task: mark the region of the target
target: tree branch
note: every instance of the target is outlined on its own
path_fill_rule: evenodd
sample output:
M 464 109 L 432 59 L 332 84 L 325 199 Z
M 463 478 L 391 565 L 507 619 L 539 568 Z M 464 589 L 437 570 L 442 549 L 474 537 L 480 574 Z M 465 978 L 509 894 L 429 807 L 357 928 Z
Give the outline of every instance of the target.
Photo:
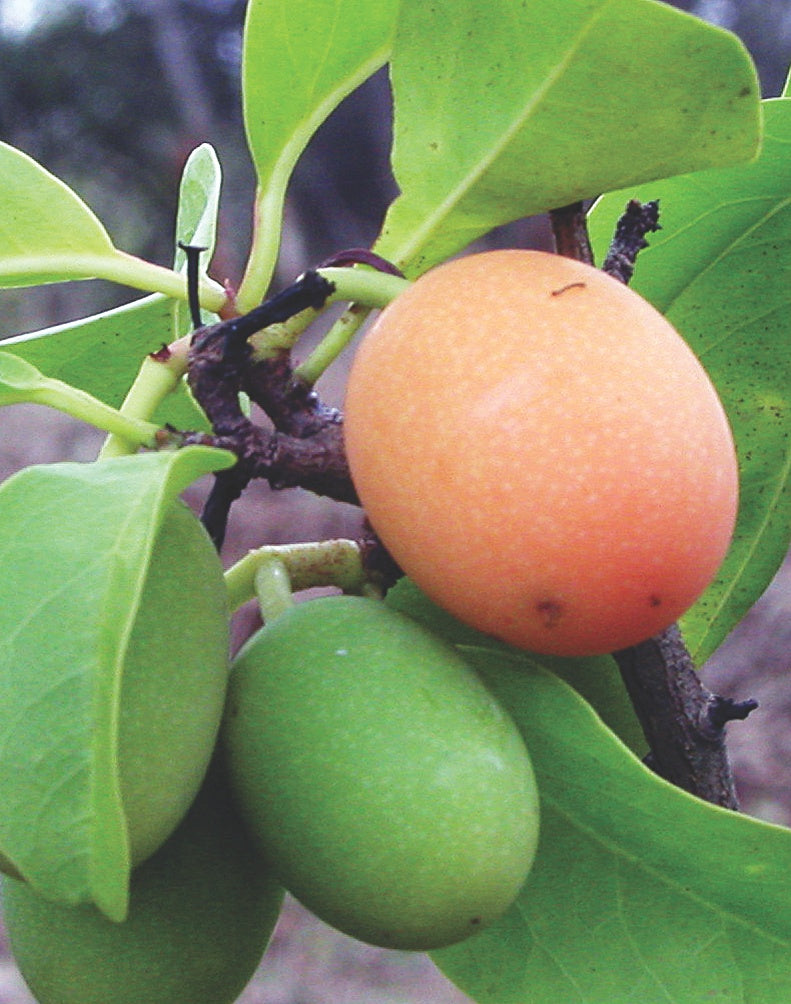
M 726 750 L 724 727 L 729 720 L 745 717 L 757 705 L 753 700 L 738 704 L 716 696 L 703 687 L 677 626 L 673 625 L 657 636 L 638 645 L 614 654 L 651 751 L 649 764 L 656 773 L 677 786 L 709 802 L 732 809 L 738 809 L 738 803 Z

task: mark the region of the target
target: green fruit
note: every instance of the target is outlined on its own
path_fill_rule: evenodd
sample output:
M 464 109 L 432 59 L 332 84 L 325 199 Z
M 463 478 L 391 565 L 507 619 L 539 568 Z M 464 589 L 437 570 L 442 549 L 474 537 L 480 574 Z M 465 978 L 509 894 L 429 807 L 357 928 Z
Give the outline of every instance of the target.
M 121 791 L 134 863 L 143 861 L 162 844 L 182 819 L 198 791 L 211 757 L 221 720 L 228 675 L 229 622 L 222 568 L 215 550 L 202 525 L 187 507 L 178 502 L 167 514 L 155 542 L 151 563 L 124 662 L 120 707 L 118 753 Z
M 335 596 L 299 605 L 266 626 L 244 646 L 233 666 L 223 735 L 236 798 L 272 869 L 284 886 L 322 919 L 356 938 L 385 947 L 424 950 L 463 940 L 499 916 L 514 900 L 532 864 L 538 834 L 538 799 L 530 761 L 516 726 L 454 648 L 376 600 Z
M 3 879 L 2 894 L 6 925 L 16 962 L 39 1004 L 223 1004 L 235 1001 L 255 970 L 266 947 L 280 907 L 282 892 L 268 873 L 233 809 L 221 778 L 212 773 L 188 815 L 164 846 L 132 874 L 130 915 L 124 923 L 113 923 L 91 905 L 65 906 L 42 899 L 28 884 L 9 878 Z

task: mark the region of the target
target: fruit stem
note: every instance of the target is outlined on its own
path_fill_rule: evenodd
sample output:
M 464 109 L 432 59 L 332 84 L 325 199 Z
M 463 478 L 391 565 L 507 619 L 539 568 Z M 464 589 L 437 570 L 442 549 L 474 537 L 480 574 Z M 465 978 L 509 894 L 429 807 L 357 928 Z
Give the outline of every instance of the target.
M 361 551 L 356 541 L 344 539 L 281 545 L 268 545 L 250 552 L 227 570 L 225 576 L 230 610 L 233 611 L 256 596 L 260 597 L 257 580 L 258 570 L 274 561 L 279 562 L 286 571 L 289 581 L 289 591 L 294 592 L 317 587 L 335 587 L 349 593 L 368 592 L 369 582 L 363 566 Z
M 265 623 L 271 622 L 284 614 L 295 605 L 289 573 L 284 562 L 271 554 L 255 568 L 254 585 L 262 617 Z
M 351 340 L 367 318 L 370 312 L 369 308 L 353 302 L 344 312 L 305 360 L 294 368 L 293 376 L 295 380 L 307 387 L 313 387 L 321 376 L 337 358 Z
M 130 419 L 148 421 L 165 398 L 177 388 L 187 369 L 190 336 L 185 336 L 158 352 L 145 356 L 139 371 L 120 408 L 120 413 Z M 128 455 L 137 449 L 129 441 L 112 433 L 105 442 L 99 454 L 99 459 Z
M 343 267 L 327 266 L 316 269 L 320 276 L 336 287 L 330 301 L 353 301 L 370 308 L 382 308 L 386 306 L 413 283 L 402 276 L 380 271 L 366 266 Z

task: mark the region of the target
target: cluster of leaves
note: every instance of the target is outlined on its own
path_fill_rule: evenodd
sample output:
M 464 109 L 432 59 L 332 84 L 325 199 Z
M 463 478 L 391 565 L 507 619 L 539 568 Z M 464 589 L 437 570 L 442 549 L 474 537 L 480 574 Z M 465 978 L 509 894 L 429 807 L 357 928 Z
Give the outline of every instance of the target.
M 364 0 L 250 0 L 245 31 L 243 75 L 245 125 L 259 183 L 249 267 L 233 295 L 203 272 L 198 293 L 206 318 L 251 310 L 268 290 L 277 257 L 284 197 L 292 169 L 312 134 L 344 97 L 387 62 L 394 94 L 393 172 L 400 188 L 374 249 L 413 278 L 499 224 L 608 191 L 589 215 L 593 242 L 601 254 L 627 197 L 661 199 L 663 228 L 641 260 L 635 287 L 667 314 L 702 359 L 729 412 L 742 467 L 742 504 L 735 542 L 721 575 L 683 622 L 684 633 L 698 661 L 707 657 L 759 596 L 783 559 L 789 540 L 788 387 L 791 355 L 783 337 L 791 251 L 784 151 L 791 137 L 791 97 L 760 103 L 751 61 L 734 37 L 652 0 L 447 0 L 368 3 Z M 502 648 L 454 623 L 403 582 L 388 601 L 459 645 L 513 714 L 532 754 L 542 793 L 542 836 L 536 865 L 514 908 L 493 928 L 433 957 L 450 978 L 482 1004 L 544 1000 L 607 1002 L 785 1001 L 791 988 L 788 876 L 791 833 L 701 802 L 655 777 L 639 762 L 642 746 L 612 659 L 541 660 Z M 113 789 L 118 660 L 162 512 L 191 479 L 231 463 L 228 453 L 191 447 L 178 453 L 152 453 L 136 466 L 115 465 L 117 484 L 67 498 L 78 533 L 63 535 L 63 495 L 0 493 L 4 571 L 0 602 L 0 791 L 0 851 L 45 894 L 64 901 L 92 899 L 113 916 L 122 914 L 129 863 L 117 849 L 124 818 L 102 796 Z M 116 310 L 6 342 L 0 356 L 0 404 L 34 400 L 70 410 L 114 434 L 118 453 L 157 445 L 160 426 L 208 430 L 206 419 L 178 378 L 167 395 L 126 398 L 145 356 L 190 331 L 183 251 L 168 269 L 122 253 L 80 197 L 15 148 L 0 145 L 0 286 L 11 287 L 93 277 L 117 280 L 151 295 Z M 214 152 L 206 144 L 189 158 L 182 181 L 176 240 L 213 248 L 222 173 Z M 52 771 L 24 790 L 15 766 L 38 742 L 44 729 L 59 754 Z M 33 672 L 63 633 L 65 597 L 74 622 L 89 625 L 49 675 Z M 106 618 L 83 618 L 79 609 L 104 611 Z

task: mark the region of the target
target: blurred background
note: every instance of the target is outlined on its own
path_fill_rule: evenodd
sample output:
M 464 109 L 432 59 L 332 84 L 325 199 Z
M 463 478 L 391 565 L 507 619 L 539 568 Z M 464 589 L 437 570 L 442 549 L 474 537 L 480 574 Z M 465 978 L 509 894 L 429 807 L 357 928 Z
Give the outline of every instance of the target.
M 217 280 L 239 281 L 249 245 L 254 176 L 244 140 L 239 79 L 244 0 L 0 0 L 0 139 L 21 148 L 74 188 L 99 216 L 118 247 L 159 263 L 171 264 L 176 203 L 181 170 L 190 151 L 206 140 L 216 147 L 224 174 L 219 239 L 211 273 Z M 389 169 L 390 101 L 386 73 L 379 73 L 347 99 L 315 136 L 294 174 L 286 210 L 286 225 L 276 284 L 282 284 L 339 249 L 372 244 L 395 188 Z M 791 573 L 785 567 L 760 602 L 703 671 L 707 685 L 728 697 L 758 697 L 762 706 L 748 721 L 730 726 L 730 749 L 745 811 L 791 826 Z M 263 965 L 241 999 L 244 1004 L 459 1004 L 468 999 L 444 980 L 426 956 L 372 949 L 337 934 L 289 901 Z M 224 557 L 228 563 L 260 544 L 353 535 L 360 523 L 357 510 L 296 491 L 280 494 L 255 484 L 234 510 Z M 757 63 L 765 97 L 780 93 L 791 58 L 791 0 L 686 0 L 675 5 L 740 34 Z M 16 406 L 0 413 L 0 480 L 27 464 L 66 459 L 91 460 L 101 443 L 98 434 L 46 409 Z M 109 283 L 79 282 L 0 292 L 0 339 L 108 309 L 138 295 Z M 520 221 L 486 238 L 486 245 L 549 246 L 548 222 L 542 218 Z M 0 1004 L 29 1004 L 32 1000 L 0 939 Z M 338 366 L 319 388 L 328 402 L 341 403 L 344 366 Z M 206 486 L 199 486 L 189 499 L 196 507 Z

